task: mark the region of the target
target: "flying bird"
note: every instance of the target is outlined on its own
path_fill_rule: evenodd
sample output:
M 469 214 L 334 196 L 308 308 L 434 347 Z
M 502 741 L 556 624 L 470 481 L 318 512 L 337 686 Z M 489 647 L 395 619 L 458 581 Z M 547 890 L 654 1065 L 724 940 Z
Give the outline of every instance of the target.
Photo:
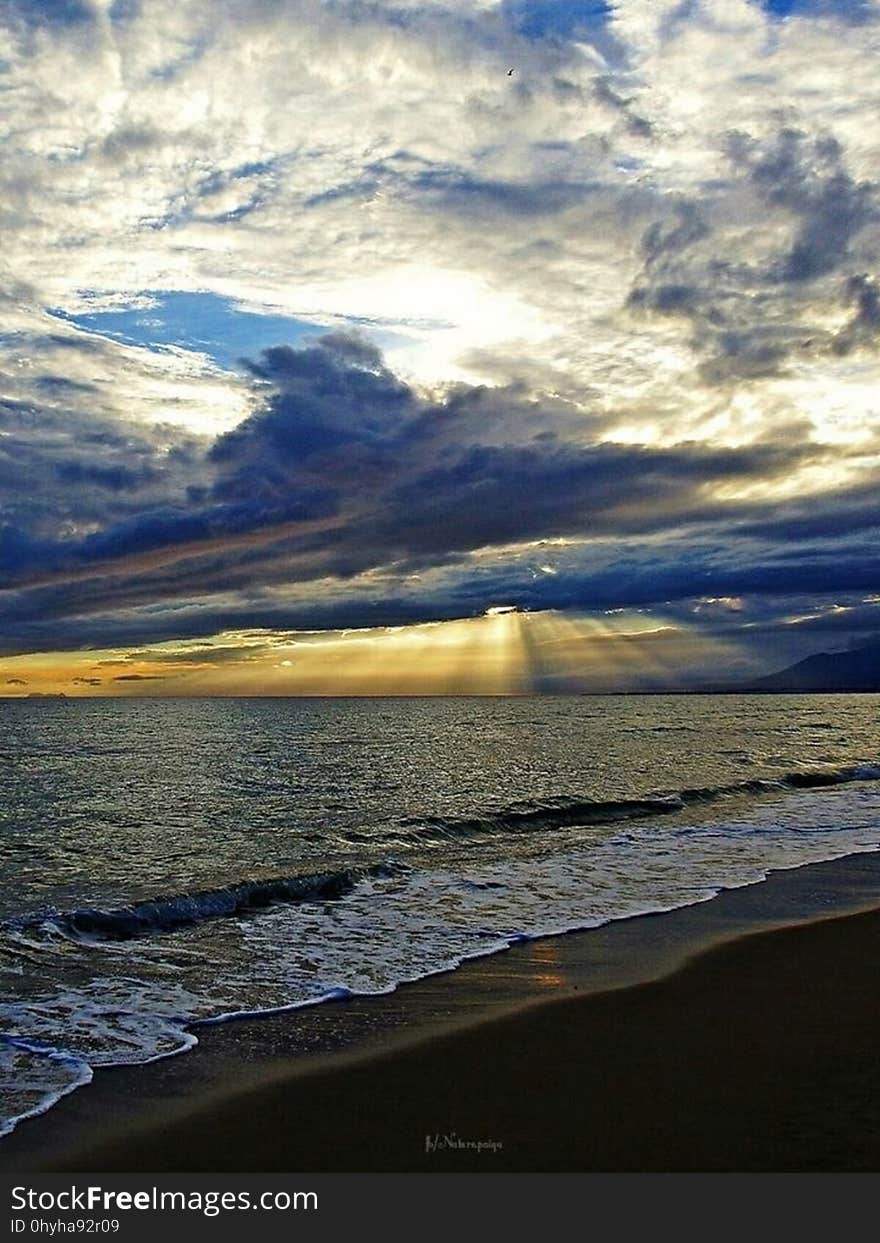
M 507 76 L 512 76 L 515 72 L 514 68 L 510 68 L 507 72 Z

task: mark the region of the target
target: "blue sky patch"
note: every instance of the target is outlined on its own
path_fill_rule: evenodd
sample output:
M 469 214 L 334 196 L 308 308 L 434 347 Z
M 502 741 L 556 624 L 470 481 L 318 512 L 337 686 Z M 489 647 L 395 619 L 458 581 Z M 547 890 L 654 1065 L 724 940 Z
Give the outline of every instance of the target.
M 241 357 L 254 357 L 269 346 L 298 343 L 306 336 L 329 331 L 323 326 L 283 315 L 263 314 L 241 310 L 233 299 L 205 292 L 170 291 L 151 295 L 156 305 L 145 307 L 140 306 L 89 313 L 69 314 L 59 311 L 53 313 L 87 331 L 150 349 L 172 346 L 205 353 L 224 368 L 236 368 Z
M 95 14 L 83 0 L 9 0 L 13 16 L 17 17 L 32 25 L 58 25 L 67 26 L 92 21 Z
M 339 328 L 283 315 L 242 310 L 234 299 L 206 292 L 167 291 L 140 295 L 149 297 L 155 305 L 136 305 L 109 310 L 72 314 L 54 308 L 51 313 L 83 330 L 97 335 L 155 351 L 171 346 L 204 353 L 225 369 L 239 369 L 243 358 L 254 359 L 264 350 L 277 345 L 298 345 Z M 381 329 L 361 318 L 351 318 L 351 330 L 365 334 L 382 349 L 388 350 L 408 343 L 410 338 L 385 328 Z
M 612 4 L 602 0 L 504 0 L 502 8 L 509 21 L 523 35 L 529 38 L 542 38 L 556 36 L 567 39 L 604 28 L 612 11 Z
M 830 15 L 852 22 L 858 23 L 866 18 L 870 6 L 863 0 L 759 0 L 761 7 L 780 19 L 800 14 L 807 15 Z
M 810 0 L 761 0 L 762 6 L 776 16 L 785 17 L 800 8 L 804 8 Z

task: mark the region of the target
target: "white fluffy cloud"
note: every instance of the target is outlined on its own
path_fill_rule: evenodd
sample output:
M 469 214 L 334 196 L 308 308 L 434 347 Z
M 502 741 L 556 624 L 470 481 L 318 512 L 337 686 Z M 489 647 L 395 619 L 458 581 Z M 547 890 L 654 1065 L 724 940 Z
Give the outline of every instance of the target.
M 509 19 L 529 14 L 529 5 L 316 2 L 312 0 L 217 1 L 209 6 L 158 0 L 33 5 L 18 0 L 1 43 L 8 117 L 3 178 L 5 263 L 37 305 L 76 309 L 84 291 L 120 297 L 164 289 L 201 289 L 327 322 L 344 316 L 392 326 L 406 335 L 398 363 L 424 380 L 505 379 L 522 372 L 617 419 L 621 438 L 669 440 L 701 429 L 736 441 L 761 430 L 753 408 L 805 414 L 825 432 L 828 400 L 853 410 L 849 425 L 865 426 L 864 374 L 827 365 L 819 350 L 791 350 L 789 337 L 831 334 L 846 325 L 845 279 L 876 270 L 879 231 L 875 192 L 880 156 L 867 118 L 880 107 L 877 61 L 880 22 L 849 29 L 827 4 L 782 22 L 747 0 L 682 5 L 676 0 L 619 0 L 606 27 L 527 38 Z M 765 195 L 730 150 L 769 150 L 785 132 L 800 134 L 807 178 L 819 143 L 838 143 L 838 173 L 864 189 L 865 209 L 822 278 L 795 287 L 770 272 L 796 240 L 808 204 Z M 645 240 L 653 231 L 675 252 L 675 288 L 697 282 L 689 317 L 662 297 L 638 314 L 629 296 L 645 275 Z M 170 389 L 192 382 L 199 363 L 164 357 Z M 720 396 L 713 383 L 732 371 L 762 386 Z M 157 383 L 146 395 L 161 420 L 170 390 Z M 239 397 L 229 397 L 227 418 L 246 413 Z M 700 229 L 681 232 L 687 213 Z M 856 401 L 838 400 L 852 383 Z

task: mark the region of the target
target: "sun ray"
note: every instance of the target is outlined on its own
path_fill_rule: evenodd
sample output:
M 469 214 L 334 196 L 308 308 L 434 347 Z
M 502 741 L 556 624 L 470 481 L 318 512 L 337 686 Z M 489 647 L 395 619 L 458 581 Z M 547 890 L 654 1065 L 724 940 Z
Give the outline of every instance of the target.
M 498 605 L 479 617 L 397 626 L 294 634 L 263 631 L 225 633 L 202 642 L 164 643 L 129 652 L 124 649 L 12 657 L 0 662 L 0 690 L 11 697 L 58 693 L 71 696 L 242 695 L 266 696 L 351 695 L 516 695 L 534 693 L 598 693 L 685 688 L 726 666 L 742 667 L 743 655 L 733 642 L 708 633 L 704 628 L 641 613 L 576 614 L 548 611 L 530 613 Z

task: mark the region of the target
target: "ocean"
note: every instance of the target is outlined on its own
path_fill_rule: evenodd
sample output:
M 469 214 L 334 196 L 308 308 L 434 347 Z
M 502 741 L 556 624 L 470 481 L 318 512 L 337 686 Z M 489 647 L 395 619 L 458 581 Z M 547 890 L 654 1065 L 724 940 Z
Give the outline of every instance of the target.
M 656 696 L 510 698 L 5 700 L 0 706 L 0 1135 L 88 1081 L 97 1066 L 140 1063 L 186 1051 L 197 1042 L 199 1025 L 356 994 L 380 993 L 514 943 L 709 900 L 723 889 L 759 882 L 773 870 L 880 849 L 880 696 Z

